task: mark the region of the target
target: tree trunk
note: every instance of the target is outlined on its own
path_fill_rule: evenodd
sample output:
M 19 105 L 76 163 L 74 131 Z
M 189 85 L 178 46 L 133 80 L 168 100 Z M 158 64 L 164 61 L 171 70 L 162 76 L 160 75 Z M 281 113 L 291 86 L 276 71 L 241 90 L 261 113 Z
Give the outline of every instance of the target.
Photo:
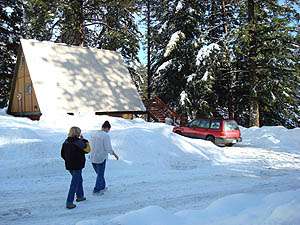
M 233 99 L 232 92 L 230 91 L 228 102 L 228 113 L 229 119 L 233 119 L 235 118 L 235 114 L 234 111 L 235 111 Z
M 250 107 L 249 114 L 250 112 L 249 125 L 250 127 L 255 126 L 259 127 L 260 123 L 259 125 L 259 104 L 257 100 L 253 98 L 254 99 L 250 100 Z
M 148 0 L 147 3 L 147 97 L 149 101 L 151 97 L 151 42 L 150 38 L 151 32 L 150 30 L 151 26 L 151 21 L 150 4 L 150 0 Z
M 84 23 L 83 6 L 83 0 L 78 0 L 78 20 L 76 24 L 77 24 L 76 30 L 78 34 L 78 35 L 76 39 L 76 45 L 81 46 L 83 47 L 84 45 L 85 36 L 84 31 Z
M 232 75 L 229 76 L 228 85 L 228 92 L 229 90 L 228 99 L 228 115 L 229 119 L 234 119 L 235 116 L 234 111 L 235 111 L 233 95 L 232 91 L 233 81 Z M 228 32 L 227 16 L 227 13 L 226 8 L 227 0 L 222 0 L 221 3 L 222 11 L 223 27 L 223 31 L 226 36 Z M 227 46 L 226 48 L 226 59 L 229 63 L 230 61 L 229 52 Z M 230 72 L 231 68 L 230 68 L 228 72 Z
M 73 0 L 69 2 L 69 4 L 64 8 L 65 20 L 65 21 L 63 25 L 63 30 L 61 36 L 61 40 L 62 42 L 67 44 L 79 46 L 83 46 L 85 37 L 84 32 L 84 22 L 83 1 L 85 0 Z
M 210 16 L 209 19 L 210 26 L 212 27 L 216 26 L 216 22 L 217 8 L 216 2 L 215 0 L 211 0 Z M 209 33 L 209 35 L 215 39 L 217 38 L 216 29 L 211 29 Z
M 147 98 L 149 102 L 151 98 L 151 77 L 152 79 L 151 72 L 151 42 L 150 38 L 151 32 L 150 30 L 151 26 L 151 14 L 150 9 L 151 11 L 150 4 L 150 0 L 147 0 L 147 16 L 146 14 L 147 20 Z M 150 116 L 148 113 L 148 117 L 147 120 L 150 121 Z M 150 110 L 148 109 L 147 109 L 148 111 Z
M 223 23 L 224 33 L 226 34 L 228 31 L 227 18 L 226 3 L 227 3 L 226 0 L 222 0 L 222 9 Z
M 257 49 L 256 30 L 256 26 L 257 20 L 256 22 L 255 8 L 255 4 L 254 0 L 248 0 L 248 21 L 250 29 L 249 30 L 250 43 L 249 56 L 248 58 L 249 62 L 249 78 L 251 91 L 250 89 L 249 113 L 249 126 L 258 126 L 259 128 L 259 107 L 258 96 L 256 88 L 256 86 L 258 83 L 258 79 L 256 71 L 257 64 L 256 66 Z

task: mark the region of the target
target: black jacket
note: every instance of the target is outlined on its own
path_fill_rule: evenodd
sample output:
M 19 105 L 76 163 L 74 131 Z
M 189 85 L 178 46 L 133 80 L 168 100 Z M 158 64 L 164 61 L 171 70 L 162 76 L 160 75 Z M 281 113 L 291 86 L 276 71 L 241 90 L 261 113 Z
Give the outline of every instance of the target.
M 61 156 L 65 161 L 65 166 L 67 170 L 79 170 L 84 168 L 86 159 L 85 158 L 85 154 L 88 153 L 83 150 L 87 145 L 87 140 L 74 137 L 68 137 L 65 141 L 62 146 L 61 152 Z

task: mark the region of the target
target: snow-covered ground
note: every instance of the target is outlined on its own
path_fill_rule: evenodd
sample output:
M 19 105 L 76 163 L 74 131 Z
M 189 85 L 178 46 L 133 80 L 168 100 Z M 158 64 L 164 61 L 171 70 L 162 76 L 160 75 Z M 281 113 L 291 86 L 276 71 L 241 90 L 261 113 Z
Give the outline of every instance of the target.
M 218 147 L 207 141 L 187 138 L 172 133 L 172 126 L 156 123 L 147 123 L 140 119 L 128 120 L 103 116 L 87 116 L 54 118 L 37 122 L 22 118 L 10 117 L 0 110 L 0 225 L 39 225 L 43 224 L 66 225 L 184 225 L 269 225 L 273 224 L 288 225 L 300 225 L 300 128 L 288 130 L 282 127 L 242 128 L 243 142 L 233 147 Z M 88 159 L 83 172 L 84 188 L 87 201 L 78 203 L 76 208 L 71 210 L 65 209 L 65 202 L 71 177 L 64 169 L 64 163 L 60 156 L 60 148 L 70 126 L 77 125 L 83 129 L 83 134 L 86 138 L 101 126 L 105 119 L 112 123 L 111 137 L 114 149 L 121 156 L 119 161 L 111 159 L 107 162 L 106 176 L 108 191 L 102 196 L 93 196 L 92 192 L 96 176 Z

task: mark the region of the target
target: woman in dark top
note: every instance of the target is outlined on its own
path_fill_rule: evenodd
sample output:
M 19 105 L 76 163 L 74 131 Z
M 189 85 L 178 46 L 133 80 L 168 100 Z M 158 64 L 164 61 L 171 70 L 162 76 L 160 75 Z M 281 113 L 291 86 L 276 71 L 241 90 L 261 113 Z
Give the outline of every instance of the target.
M 90 150 L 89 144 L 87 140 L 82 138 L 80 128 L 76 127 L 71 127 L 69 132 L 68 137 L 64 142 L 62 146 L 61 153 L 61 157 L 64 159 L 65 163 L 66 170 L 68 170 L 72 176 L 72 178 L 69 190 L 66 204 L 66 208 L 71 209 L 77 207 L 73 203 L 76 192 L 76 201 L 78 202 L 86 200 L 84 196 L 83 187 L 82 170 L 85 166 L 85 160 L 86 162 L 85 156 Z

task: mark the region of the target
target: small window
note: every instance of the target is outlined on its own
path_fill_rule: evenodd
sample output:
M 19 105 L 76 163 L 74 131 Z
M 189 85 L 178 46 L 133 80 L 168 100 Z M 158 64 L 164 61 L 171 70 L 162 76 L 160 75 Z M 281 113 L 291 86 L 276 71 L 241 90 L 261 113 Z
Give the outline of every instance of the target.
M 209 120 L 205 120 L 201 119 L 203 120 L 199 120 L 199 125 L 197 125 L 201 128 L 209 128 L 210 123 Z
M 26 83 L 25 88 L 25 93 L 29 95 L 32 93 L 32 87 L 31 83 Z
M 220 123 L 221 125 L 220 121 L 212 121 L 210 127 L 212 129 L 219 129 L 220 127 Z

